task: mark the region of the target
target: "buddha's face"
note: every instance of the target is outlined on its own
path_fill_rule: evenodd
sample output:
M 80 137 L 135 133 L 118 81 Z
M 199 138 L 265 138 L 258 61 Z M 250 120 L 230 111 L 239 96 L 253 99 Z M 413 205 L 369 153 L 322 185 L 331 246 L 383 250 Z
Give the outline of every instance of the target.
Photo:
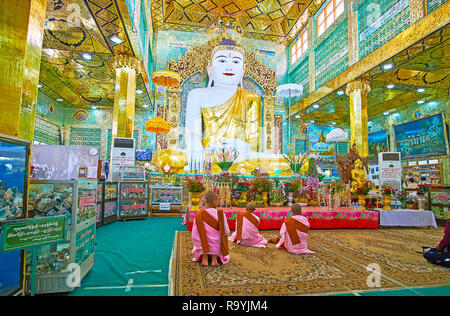
M 242 80 L 244 73 L 244 57 L 242 53 L 236 51 L 222 50 L 216 52 L 212 58 L 210 66 L 208 66 L 208 74 L 211 80 L 213 80 L 215 86 L 237 86 Z

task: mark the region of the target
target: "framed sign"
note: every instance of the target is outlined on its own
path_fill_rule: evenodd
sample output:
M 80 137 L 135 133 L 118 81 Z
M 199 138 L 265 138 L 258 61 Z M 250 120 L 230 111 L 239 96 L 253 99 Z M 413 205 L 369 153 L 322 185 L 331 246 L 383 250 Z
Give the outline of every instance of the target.
M 62 241 L 66 239 L 66 216 L 53 216 L 51 217 L 6 221 L 2 223 L 2 230 L 1 249 L 3 252 L 17 250 L 22 250 L 28 248 Z
M 182 205 L 183 195 L 183 187 L 175 187 L 155 186 L 151 186 L 151 205 L 161 206 L 163 204 L 178 205 L 178 206 Z
M 394 128 L 395 140 L 397 151 L 401 152 L 403 159 L 426 157 L 431 156 L 444 156 L 449 154 L 446 126 L 443 112 L 406 123 L 393 126 Z

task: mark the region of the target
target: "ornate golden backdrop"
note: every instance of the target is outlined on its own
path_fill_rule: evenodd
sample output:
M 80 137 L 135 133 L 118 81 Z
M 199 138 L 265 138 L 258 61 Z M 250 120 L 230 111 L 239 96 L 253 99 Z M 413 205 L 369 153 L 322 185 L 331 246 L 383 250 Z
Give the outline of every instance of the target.
M 114 102 L 114 91 L 115 75 L 113 67 L 114 53 L 135 54 L 126 33 L 119 10 L 116 6 L 116 1 L 110 0 L 52 0 L 48 2 L 47 10 L 40 78 L 41 87 L 40 92 L 55 100 L 61 99 L 60 104 L 67 107 L 88 107 L 92 106 L 103 107 L 112 107 Z M 136 94 L 136 105 L 139 110 L 144 104 L 151 105 L 151 99 L 143 77 L 140 73 L 137 78 L 137 89 L 143 92 Z M 121 43 L 114 41 L 115 37 L 121 39 Z
M 222 15 L 226 15 L 236 17 L 243 28 L 243 35 L 250 38 L 280 42 L 286 41 L 290 42 L 300 29 L 306 24 L 307 18 L 311 17 L 318 9 L 325 0 L 204 0 L 152 0 L 152 12 L 153 23 L 155 31 L 162 30 L 173 30 L 197 32 L 206 32 L 211 25 Z
M 371 91 L 368 95 L 368 112 L 369 120 L 381 113 L 413 104 L 421 99 L 427 102 L 448 97 L 450 84 L 450 42 L 450 25 L 447 25 L 387 61 L 383 65 L 391 64 L 393 68 L 385 70 L 382 66 L 376 67 L 366 74 L 370 79 Z M 344 86 L 316 102 L 319 107 L 311 105 L 293 114 L 299 114 L 301 122 L 313 120 L 319 124 L 328 124 L 333 121 L 343 125 L 349 125 L 349 97 L 337 91 L 346 91 Z M 422 88 L 423 92 L 418 91 Z

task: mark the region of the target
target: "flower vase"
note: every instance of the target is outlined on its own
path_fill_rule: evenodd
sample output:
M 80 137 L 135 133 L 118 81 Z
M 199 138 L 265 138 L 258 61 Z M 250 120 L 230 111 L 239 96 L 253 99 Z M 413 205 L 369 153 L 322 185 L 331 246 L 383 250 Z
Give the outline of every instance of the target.
M 329 197 L 329 201 L 328 206 L 329 204 L 329 210 L 332 211 L 335 209 L 336 201 L 334 198 Z
M 197 192 L 191 192 L 191 211 L 200 211 L 199 206 L 200 199 L 201 193 Z
M 423 211 L 425 208 L 425 203 L 426 201 L 424 197 L 419 197 L 418 200 L 418 210 L 419 210 Z
M 365 196 L 363 195 L 358 195 L 358 202 L 361 206 L 361 210 L 364 211 L 366 211 L 366 206 L 365 208 L 366 203 Z
M 391 196 L 389 195 L 383 195 L 383 210 L 390 210 L 388 211 L 392 210 L 391 205 L 390 207 L 391 203 Z
M 264 203 L 264 207 L 265 207 L 269 206 L 268 202 L 269 198 L 268 196 L 268 192 L 262 192 L 262 199 Z
M 292 204 L 293 200 L 293 192 L 289 192 L 288 195 L 288 206 L 292 206 L 293 202 Z

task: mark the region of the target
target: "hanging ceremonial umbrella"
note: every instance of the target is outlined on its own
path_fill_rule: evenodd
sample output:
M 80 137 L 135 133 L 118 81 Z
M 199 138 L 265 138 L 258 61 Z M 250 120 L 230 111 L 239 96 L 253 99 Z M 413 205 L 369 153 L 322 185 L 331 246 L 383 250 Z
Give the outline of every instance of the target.
M 169 132 L 170 130 L 170 123 L 165 120 L 164 118 L 156 116 L 157 117 L 153 117 L 150 121 L 145 122 L 145 127 L 146 131 L 151 132 L 158 134 L 162 133 L 164 134 Z
M 159 71 L 154 71 L 151 75 L 151 79 L 154 84 L 166 87 L 172 87 L 176 86 L 180 84 L 182 80 L 181 76 L 177 73 L 172 71 L 166 70 L 163 70 Z
M 299 84 L 296 84 L 290 83 L 288 84 L 284 84 L 277 87 L 277 95 L 279 95 L 288 98 L 288 135 L 289 143 L 291 143 L 291 134 L 290 129 L 291 131 L 290 104 L 290 98 L 302 95 L 303 91 L 303 86 Z

